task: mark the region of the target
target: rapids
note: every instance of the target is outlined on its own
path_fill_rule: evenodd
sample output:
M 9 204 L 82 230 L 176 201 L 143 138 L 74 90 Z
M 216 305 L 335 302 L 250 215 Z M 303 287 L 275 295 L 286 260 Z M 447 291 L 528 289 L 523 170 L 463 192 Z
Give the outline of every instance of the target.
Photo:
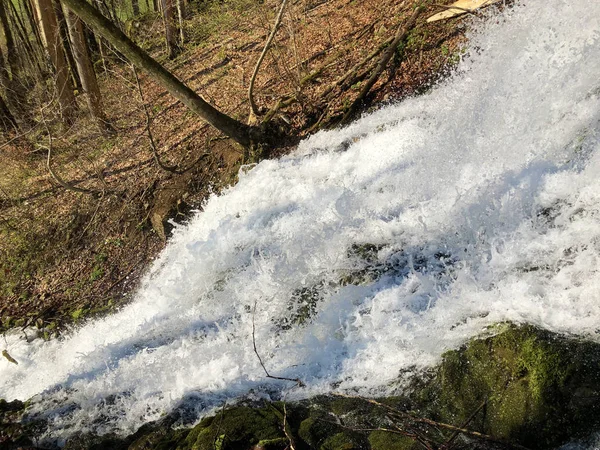
M 60 441 L 77 431 L 130 433 L 145 422 L 179 409 L 190 423 L 228 400 L 246 396 L 294 399 L 335 390 L 351 390 L 365 395 L 386 394 L 402 388 L 401 376 L 435 364 L 443 353 L 499 321 L 529 322 L 551 330 L 600 340 L 600 0 L 525 0 L 501 13 L 489 11 L 487 20 L 474 19 L 469 46 L 454 74 L 424 95 L 387 106 L 342 129 L 317 134 L 302 142 L 294 154 L 242 169 L 239 183 L 219 196 L 212 196 L 186 226 L 180 226 L 142 283 L 132 303 L 110 317 L 85 324 L 59 340 L 26 342 L 20 334 L 7 335 L 5 345 L 19 366 L 0 360 L 0 398 L 24 400 L 34 396 L 32 411 L 49 419 L 48 437 Z M 253 320 L 257 347 L 271 375 L 301 379 L 306 387 L 266 378 L 253 349 Z

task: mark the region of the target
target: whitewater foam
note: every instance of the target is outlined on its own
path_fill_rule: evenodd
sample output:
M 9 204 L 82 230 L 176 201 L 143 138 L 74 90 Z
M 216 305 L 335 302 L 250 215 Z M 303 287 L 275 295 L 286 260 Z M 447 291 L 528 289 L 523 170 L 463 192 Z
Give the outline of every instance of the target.
M 434 364 L 443 352 L 480 333 L 487 325 L 500 321 L 529 322 L 551 330 L 597 339 L 600 320 L 600 2 L 581 0 L 531 0 L 475 25 L 469 50 L 454 75 L 427 94 L 382 109 L 341 130 L 320 133 L 304 141 L 292 155 L 242 171 L 239 183 L 221 196 L 213 196 L 187 226 L 177 228 L 170 243 L 155 264 L 132 303 L 114 315 L 85 325 L 61 340 L 27 342 L 16 335 L 7 336 L 7 348 L 20 365 L 0 363 L 0 397 L 25 399 L 36 395 L 32 410 L 50 418 L 49 437 L 61 439 L 75 431 L 128 432 L 183 405 L 201 415 L 228 399 L 246 395 L 297 398 L 338 389 L 354 389 L 366 395 L 393 392 L 400 374 Z M 256 343 L 267 368 L 274 375 L 302 379 L 306 387 L 266 379 L 252 347 L 252 312 L 255 307 Z

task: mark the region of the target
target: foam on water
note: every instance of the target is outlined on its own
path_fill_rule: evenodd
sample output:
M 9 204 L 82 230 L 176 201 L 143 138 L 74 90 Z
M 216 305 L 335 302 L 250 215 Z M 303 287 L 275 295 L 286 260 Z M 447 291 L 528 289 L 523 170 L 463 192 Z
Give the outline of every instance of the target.
M 77 430 L 129 432 L 175 408 L 187 407 L 192 417 L 235 397 L 247 395 L 301 397 L 338 389 L 355 389 L 364 394 L 392 392 L 399 374 L 435 364 L 444 350 L 457 346 L 492 323 L 504 320 L 533 323 L 546 328 L 596 339 L 600 313 L 600 4 L 595 0 L 529 0 L 490 20 L 471 36 L 471 50 L 455 75 L 426 95 L 389 106 L 342 130 L 320 133 L 302 143 L 295 153 L 276 161 L 265 161 L 241 175 L 239 183 L 219 197 L 214 196 L 186 227 L 179 228 L 130 305 L 108 318 L 90 323 L 60 340 L 27 343 L 17 335 L 7 337 L 7 347 L 19 366 L 0 361 L 0 397 L 26 399 L 35 395 L 35 409 L 50 417 L 49 437 L 62 438 Z M 252 312 L 255 307 L 256 342 L 267 368 L 274 375 L 303 379 L 306 388 L 266 379 L 252 348 Z M 289 327 L 290 320 L 312 309 L 309 321 Z M 360 277 L 364 282 L 351 285 L 339 281 Z M 384 273 L 366 280 L 364 273 Z

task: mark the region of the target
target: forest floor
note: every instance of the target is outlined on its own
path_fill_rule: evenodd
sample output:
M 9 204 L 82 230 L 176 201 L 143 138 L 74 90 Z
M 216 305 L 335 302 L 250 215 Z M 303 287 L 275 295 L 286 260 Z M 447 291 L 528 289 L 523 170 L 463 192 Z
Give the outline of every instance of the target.
M 241 163 L 254 162 L 263 157 L 276 157 L 292 150 L 293 146 L 284 144 L 271 155 L 245 155 L 242 149 L 205 124 L 141 72 L 142 102 L 131 66 L 113 54 L 100 77 L 105 109 L 117 133 L 103 136 L 83 112 L 72 127 L 40 126 L 24 139 L 0 142 L 0 329 L 38 327 L 40 337 L 49 338 L 61 332 L 64 327 L 116 309 L 127 302 L 141 277 L 168 240 L 172 221 L 185 222 L 191 211 L 200 210 L 208 196 L 235 183 Z M 339 77 L 388 39 L 409 16 L 414 5 L 409 0 L 302 0 L 289 4 L 282 26 L 259 74 L 255 91 L 257 105 L 269 108 L 292 93 L 300 100 L 279 111 L 274 120 L 289 135 L 303 136 L 335 123 L 359 93 L 361 82 L 323 95 Z M 187 43 L 176 60 L 165 61 L 162 39 L 162 22 L 154 13 L 126 24 L 133 38 L 204 98 L 242 122 L 248 119 L 249 109 L 246 92 L 251 74 L 273 22 L 279 1 L 227 0 L 220 2 L 203 2 L 200 10 L 192 10 L 185 29 Z M 367 101 L 372 107 L 423 91 L 445 75 L 460 58 L 464 39 L 464 17 L 426 25 L 425 18 L 441 9 L 430 5 L 405 43 L 401 63 L 386 70 Z M 50 175 L 46 166 L 48 141 L 53 144 L 52 168 L 71 185 L 91 192 L 77 192 L 64 188 Z M 151 117 L 150 127 L 162 166 L 172 166 L 176 170 L 166 171 L 157 164 L 149 143 L 143 103 Z

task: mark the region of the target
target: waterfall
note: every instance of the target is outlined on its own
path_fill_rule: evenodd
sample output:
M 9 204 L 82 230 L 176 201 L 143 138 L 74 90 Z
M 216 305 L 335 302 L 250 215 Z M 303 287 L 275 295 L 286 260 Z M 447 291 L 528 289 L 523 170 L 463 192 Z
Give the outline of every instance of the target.
M 26 342 L 19 334 L 5 336 L 7 348 L 20 365 L 0 363 L 0 398 L 25 400 L 33 396 L 31 411 L 49 419 L 48 437 L 63 439 L 76 431 L 127 433 L 178 408 L 192 422 L 227 401 L 242 397 L 295 399 L 335 390 L 382 396 L 402 389 L 401 377 L 435 364 L 445 350 L 456 347 L 500 320 L 527 323 L 600 341 L 600 21 L 600 2 L 589 0 L 527 0 L 472 23 L 468 46 L 454 74 L 426 93 L 383 108 L 342 129 L 319 133 L 303 141 L 291 155 L 241 169 L 239 184 L 211 198 L 187 225 L 177 227 L 172 239 L 146 276 L 132 303 L 111 316 L 85 324 L 58 340 Z M 305 386 L 267 378 L 253 349 L 253 323 L 257 350 L 271 375 L 301 379 Z

